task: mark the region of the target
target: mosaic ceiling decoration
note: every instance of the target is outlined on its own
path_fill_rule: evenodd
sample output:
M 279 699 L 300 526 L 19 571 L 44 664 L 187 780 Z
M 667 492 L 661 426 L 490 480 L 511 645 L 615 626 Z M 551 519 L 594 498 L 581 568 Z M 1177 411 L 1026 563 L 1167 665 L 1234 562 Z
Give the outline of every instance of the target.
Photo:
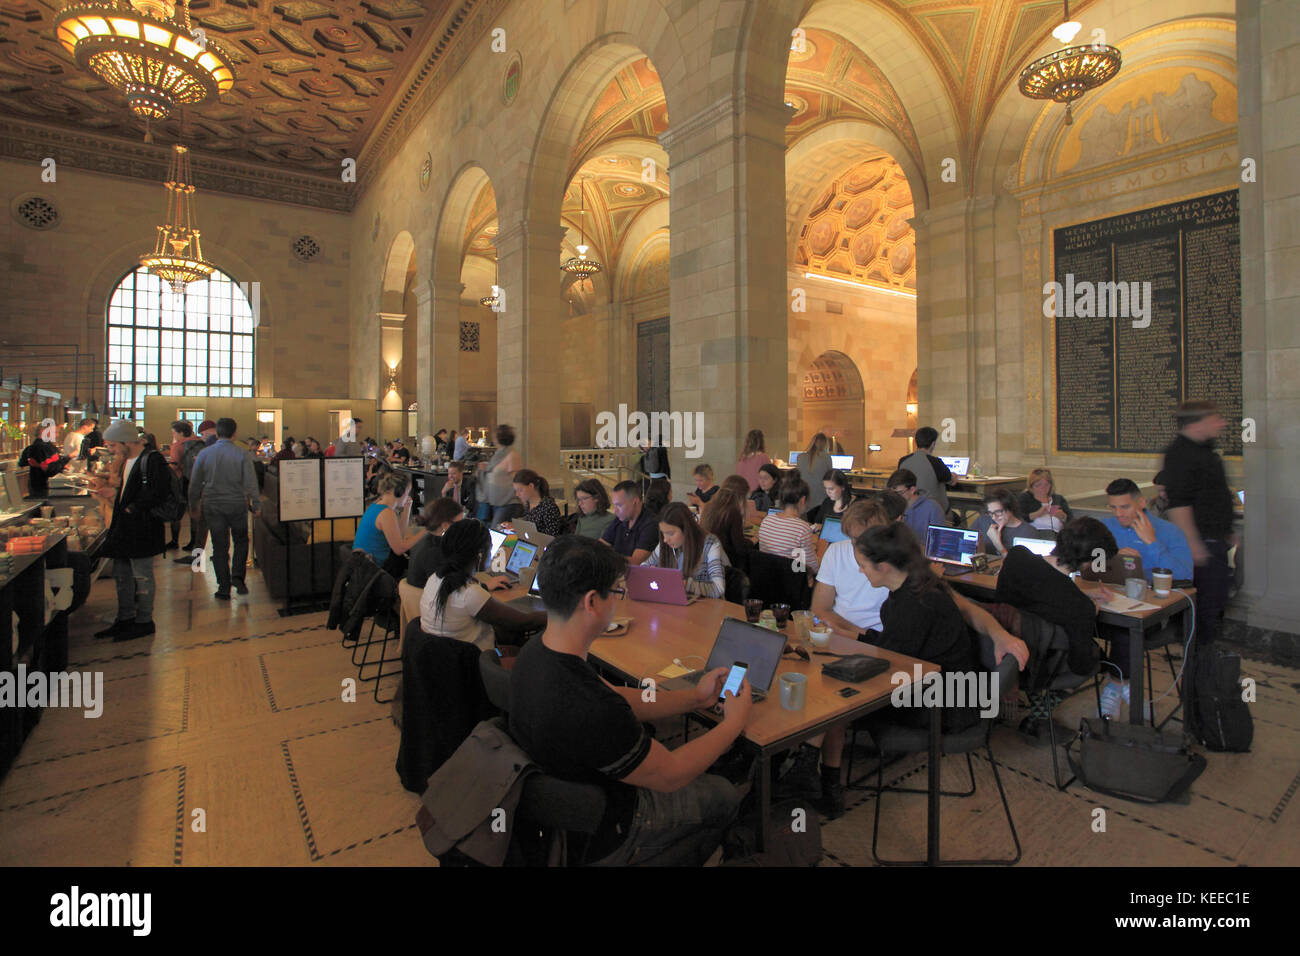
M 796 249 L 796 266 L 803 271 L 895 290 L 916 291 L 915 236 L 909 221 L 914 214 L 912 194 L 900 165 L 885 155 L 859 163 L 834 181 L 815 202 L 801 231 Z

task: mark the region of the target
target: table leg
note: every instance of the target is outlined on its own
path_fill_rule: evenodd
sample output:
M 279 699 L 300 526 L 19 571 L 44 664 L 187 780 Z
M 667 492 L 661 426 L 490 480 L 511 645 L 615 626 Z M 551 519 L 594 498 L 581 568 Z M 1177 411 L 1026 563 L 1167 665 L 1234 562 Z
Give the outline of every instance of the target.
M 1143 666 L 1144 660 L 1144 630 L 1141 622 L 1135 622 L 1129 626 L 1129 675 L 1130 697 L 1130 724 L 1141 725 L 1145 722 L 1145 671 Z
M 764 852 L 769 834 L 770 820 L 771 785 L 770 761 L 769 756 L 765 750 L 760 750 L 757 760 L 758 785 L 759 789 L 758 797 L 760 824 L 757 836 L 757 852 Z
M 928 745 L 928 797 L 927 820 L 927 866 L 937 866 L 939 861 L 940 787 L 940 739 L 942 708 L 932 707 L 930 711 L 930 721 Z

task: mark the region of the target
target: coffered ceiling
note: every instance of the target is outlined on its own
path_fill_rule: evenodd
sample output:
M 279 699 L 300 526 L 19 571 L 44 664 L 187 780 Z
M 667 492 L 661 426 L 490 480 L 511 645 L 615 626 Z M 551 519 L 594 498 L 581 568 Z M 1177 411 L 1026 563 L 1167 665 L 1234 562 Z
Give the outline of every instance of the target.
M 153 137 L 160 146 L 181 140 L 194 149 L 196 178 L 203 187 L 203 173 L 219 168 L 227 175 L 216 187 L 239 192 L 234 164 L 250 164 L 302 185 L 318 184 L 320 205 L 347 207 L 340 171 L 343 158 L 358 159 L 384 139 L 429 73 L 448 66 L 450 48 L 486 25 L 485 8 L 500 9 L 502 0 L 191 0 L 191 21 L 230 54 L 237 74 L 234 89 L 214 102 L 180 111 L 153 127 Z M 146 128 L 127 108 L 122 95 L 76 64 L 54 39 L 53 20 L 65 4 L 59 0 L 3 0 L 0 4 L 0 115 L 20 122 L 4 124 L 6 133 L 36 135 L 21 125 L 24 120 L 50 131 L 52 142 L 103 143 L 139 160 L 151 151 L 140 149 Z

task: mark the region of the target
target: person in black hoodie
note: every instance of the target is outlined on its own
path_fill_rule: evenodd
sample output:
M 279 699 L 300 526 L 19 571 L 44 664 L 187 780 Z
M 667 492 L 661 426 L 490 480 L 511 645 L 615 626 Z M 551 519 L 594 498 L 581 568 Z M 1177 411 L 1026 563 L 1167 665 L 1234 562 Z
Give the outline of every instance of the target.
M 1097 599 L 1106 600 L 1110 595 L 1104 588 L 1090 594 L 1080 589 L 1069 576 L 1094 562 L 1100 551 L 1108 562 L 1115 558 L 1118 547 L 1112 534 L 1103 523 L 1094 518 L 1083 516 L 1073 519 L 1061 529 L 1053 554 L 1042 558 L 1022 546 L 1012 547 L 1007 553 L 998 576 L 996 591 L 997 601 L 1031 613 L 1063 628 L 1068 636 L 1069 644 L 1066 659 L 1070 671 L 1080 675 L 1092 674 L 1098 665 L 1099 651 L 1096 641 Z M 1044 687 L 1055 674 L 1032 672 L 1049 648 L 1032 649 L 1031 678 L 1026 688 L 1032 712 L 1021 724 L 1021 731 L 1035 736 L 1045 728 L 1055 701 Z
M 49 478 L 61 472 L 68 459 L 62 457 L 56 445 L 42 437 L 54 424 L 52 419 L 45 419 L 34 427 L 35 435 L 34 441 L 22 451 L 18 461 L 18 467 L 28 467 L 28 487 L 27 498 L 45 498 L 48 494 Z
M 97 638 L 112 637 L 115 642 L 148 636 L 156 632 L 152 617 L 155 589 L 153 559 L 165 551 L 166 537 L 164 522 L 151 514 L 150 510 L 165 501 L 171 493 L 171 473 L 163 454 L 145 450 L 143 440 L 130 420 L 116 420 L 105 431 L 105 442 L 115 459 L 123 462 L 120 485 L 116 489 L 106 486 L 96 490 L 99 495 L 115 498 L 112 520 L 100 555 L 113 559 L 113 572 L 117 587 L 118 609 L 115 624 L 95 634 Z

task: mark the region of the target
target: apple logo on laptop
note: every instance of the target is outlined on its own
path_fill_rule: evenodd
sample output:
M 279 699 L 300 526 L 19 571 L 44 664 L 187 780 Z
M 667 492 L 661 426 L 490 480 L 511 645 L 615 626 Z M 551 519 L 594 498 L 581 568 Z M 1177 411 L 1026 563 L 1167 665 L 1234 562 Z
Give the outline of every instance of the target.
M 657 582 L 652 580 L 650 583 L 650 590 L 656 591 L 660 588 Z

